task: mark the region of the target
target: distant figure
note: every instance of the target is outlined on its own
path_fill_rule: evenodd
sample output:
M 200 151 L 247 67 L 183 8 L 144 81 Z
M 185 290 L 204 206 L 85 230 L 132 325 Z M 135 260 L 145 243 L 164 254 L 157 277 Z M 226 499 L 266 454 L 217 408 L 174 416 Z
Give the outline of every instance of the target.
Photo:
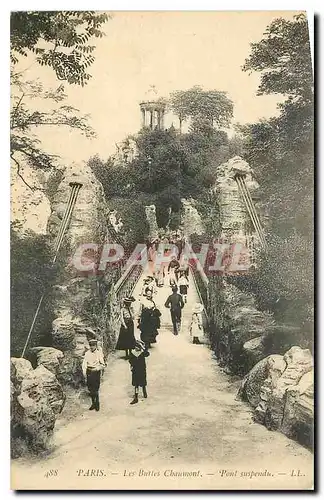
M 173 256 L 171 261 L 168 266 L 169 278 L 170 285 L 171 285 L 173 281 L 175 283 L 177 282 L 178 272 L 180 265 L 178 261 L 176 256 Z
M 202 304 L 200 303 L 196 303 L 193 309 L 190 327 L 190 334 L 192 339 L 192 343 L 195 344 L 201 344 L 199 336 L 200 337 L 204 334 L 202 318 L 202 312 L 204 308 Z
M 144 279 L 144 281 L 141 293 L 140 295 L 144 296 L 145 295 L 145 291 L 148 289 L 152 291 L 152 294 L 156 293 L 156 286 L 155 281 L 153 276 L 149 275 Z
M 132 376 L 132 384 L 135 389 L 134 398 L 130 404 L 134 404 L 138 403 L 138 395 L 139 387 L 142 387 L 143 393 L 144 398 L 147 398 L 147 393 L 146 388 L 147 384 L 146 371 L 146 362 L 145 357 L 148 357 L 150 354 L 146 349 L 145 345 L 142 341 L 136 340 L 135 350 L 131 351 L 129 358 L 129 362 L 131 366 Z
M 183 299 L 184 303 L 188 302 L 187 301 L 187 296 L 189 284 L 189 282 L 186 276 L 184 271 L 180 272 L 180 276 L 178 280 L 179 291 Z
M 131 309 L 131 304 L 136 300 L 132 297 L 127 297 L 123 299 L 123 306 L 121 310 L 121 323 L 119 335 L 115 349 L 118 350 L 125 350 L 126 356 L 127 360 L 131 349 L 135 348 L 134 323 L 133 311 Z
M 160 319 L 161 313 L 157 308 L 155 303 L 152 297 L 152 292 L 148 287 L 145 291 L 145 294 L 141 300 L 140 306 L 139 313 L 138 327 L 141 333 L 141 339 L 144 343 L 146 348 L 147 349 L 151 347 L 151 343 L 156 343 L 156 337 L 158 334 L 158 329 L 160 326 Z
M 83 375 L 86 381 L 92 402 L 89 410 L 94 410 L 99 411 L 100 407 L 99 398 L 99 393 L 101 373 L 105 366 L 102 351 L 98 349 L 97 343 L 97 339 L 90 339 L 89 342 L 90 349 L 85 353 L 83 361 L 82 366 Z
M 177 293 L 178 291 L 177 286 L 172 286 L 172 293 L 167 299 L 164 306 L 170 309 L 171 317 L 173 327 L 173 331 L 174 335 L 178 335 L 178 331 L 180 327 L 181 321 L 181 313 L 183 306 L 184 308 L 184 303 L 181 295 Z

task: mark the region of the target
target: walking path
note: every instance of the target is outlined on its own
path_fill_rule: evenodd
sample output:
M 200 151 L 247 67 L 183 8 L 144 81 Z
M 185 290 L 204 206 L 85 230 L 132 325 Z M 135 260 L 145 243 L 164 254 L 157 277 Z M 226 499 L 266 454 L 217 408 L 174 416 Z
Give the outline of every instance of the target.
M 184 310 L 182 328 L 178 336 L 173 335 L 169 311 L 163 307 L 170 290 L 167 286 L 159 289 L 155 300 L 162 313 L 160 333 L 147 361 L 148 385 L 148 400 L 141 397 L 138 404 L 129 405 L 133 395 L 129 363 L 123 358 L 124 352 L 113 353 L 105 373 L 101 389 L 101 412 L 88 412 L 89 400 L 84 390 L 80 395 L 79 403 L 71 417 L 72 406 L 67 404 L 56 427 L 52 453 L 40 460 L 14 460 L 12 466 L 12 474 L 25 488 L 54 489 L 200 489 L 312 489 L 313 456 L 309 451 L 280 433 L 268 431 L 265 427 L 253 422 L 250 407 L 236 398 L 239 381 L 221 370 L 207 346 L 190 344 L 188 329 L 192 306 L 198 299 L 190 277 L 190 292 Z M 44 477 L 49 470 L 57 470 L 56 476 Z M 135 298 L 141 288 L 140 282 L 134 292 Z M 177 473 L 186 473 L 185 477 L 178 477 Z

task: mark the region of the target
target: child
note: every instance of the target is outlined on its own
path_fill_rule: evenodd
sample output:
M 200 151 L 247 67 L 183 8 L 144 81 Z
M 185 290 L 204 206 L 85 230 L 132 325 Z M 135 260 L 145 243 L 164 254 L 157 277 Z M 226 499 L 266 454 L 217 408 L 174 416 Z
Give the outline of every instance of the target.
M 179 292 L 182 296 L 185 304 L 187 301 L 187 297 L 189 282 L 186 276 L 185 277 L 185 272 L 181 272 L 178 282 L 179 290 Z
M 138 403 L 138 395 L 139 387 L 142 386 L 143 394 L 144 398 L 147 398 L 147 394 L 146 387 L 147 383 L 146 376 L 146 362 L 145 357 L 147 357 L 151 354 L 146 350 L 144 342 L 137 339 L 134 352 L 132 349 L 129 358 L 129 362 L 131 366 L 132 376 L 132 384 L 135 389 L 134 399 L 132 400 L 130 404 L 134 404 Z
M 192 343 L 195 344 L 200 344 L 199 336 L 204 335 L 202 319 L 202 314 L 201 314 L 204 308 L 202 304 L 200 303 L 196 303 L 193 309 L 191 322 L 190 329 L 190 334 L 192 337 Z

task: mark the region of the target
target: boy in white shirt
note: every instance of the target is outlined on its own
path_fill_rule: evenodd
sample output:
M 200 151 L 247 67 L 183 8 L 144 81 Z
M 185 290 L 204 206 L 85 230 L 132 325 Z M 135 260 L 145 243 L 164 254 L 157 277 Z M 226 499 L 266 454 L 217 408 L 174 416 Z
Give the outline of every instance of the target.
M 94 410 L 99 411 L 100 406 L 99 403 L 99 392 L 101 372 L 105 368 L 105 363 L 103 357 L 102 349 L 98 349 L 98 343 L 96 339 L 90 339 L 89 342 L 90 349 L 85 353 L 82 365 L 82 369 L 84 377 L 86 381 L 92 402 L 89 410 Z

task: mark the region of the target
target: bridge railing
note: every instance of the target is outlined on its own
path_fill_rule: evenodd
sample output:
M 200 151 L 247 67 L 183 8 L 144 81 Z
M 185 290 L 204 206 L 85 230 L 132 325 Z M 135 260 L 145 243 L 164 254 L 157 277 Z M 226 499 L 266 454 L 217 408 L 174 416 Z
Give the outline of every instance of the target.
M 189 265 L 191 273 L 200 301 L 204 307 L 203 316 L 203 320 L 205 331 L 209 331 L 209 320 L 208 316 L 209 302 L 209 282 L 207 277 L 201 265 L 197 264 L 198 265 Z
M 132 264 L 125 268 L 122 272 L 121 276 L 115 284 L 114 287 L 114 291 L 116 296 L 120 301 L 124 297 L 131 295 L 136 285 L 140 278 L 143 273 L 143 269 L 141 265 Z M 144 262 L 144 255 L 146 251 L 146 248 L 144 248 L 141 253 L 141 258 Z

